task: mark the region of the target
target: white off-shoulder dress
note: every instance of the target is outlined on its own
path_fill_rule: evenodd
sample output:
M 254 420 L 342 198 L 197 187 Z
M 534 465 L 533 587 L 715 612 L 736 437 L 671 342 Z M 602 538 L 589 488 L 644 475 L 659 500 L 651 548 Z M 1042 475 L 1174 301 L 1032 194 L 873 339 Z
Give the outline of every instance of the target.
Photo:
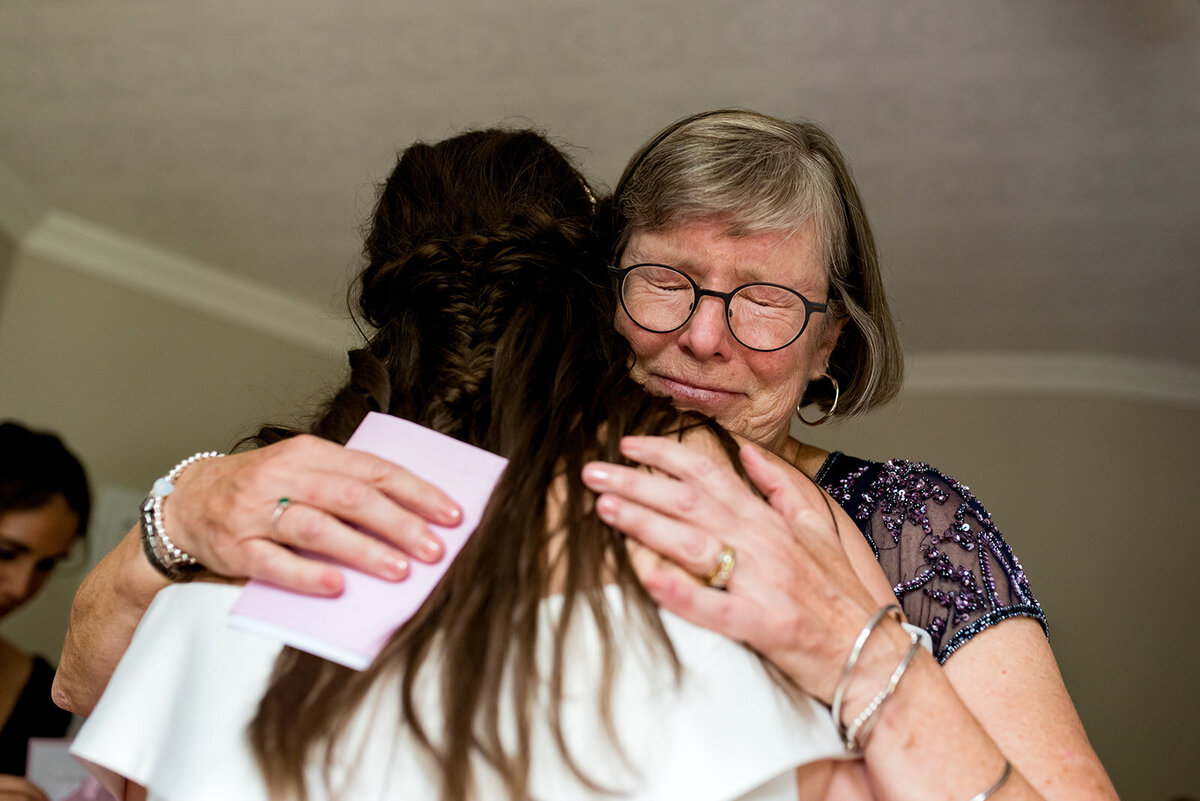
M 795 767 L 817 760 L 847 758 L 826 708 L 813 699 L 792 700 L 771 680 L 754 654 L 727 639 L 663 612 L 662 619 L 684 668 L 680 682 L 624 615 L 621 592 L 612 586 L 605 592 L 612 609 L 619 661 L 612 696 L 613 721 L 623 753 L 614 748 L 599 719 L 598 702 L 600 637 L 583 611 L 572 625 L 562 727 L 571 752 L 585 773 L 616 794 L 598 792 L 579 780 L 561 758 L 544 713 L 532 715 L 531 796 L 540 801 L 578 801 L 602 799 L 717 801 L 795 801 Z M 268 797 L 245 735 L 282 645 L 260 635 L 231 629 L 226 620 L 240 587 L 200 583 L 168 587 L 152 603 L 98 706 L 76 738 L 73 749 L 120 799 L 126 779 L 148 788 L 150 798 L 165 801 L 265 801 Z M 438 781 L 430 761 L 401 720 L 396 682 L 379 682 L 358 711 L 339 751 L 331 796 L 314 768 L 314 799 L 438 799 Z M 417 703 L 430 732 L 438 731 L 437 670 L 426 668 L 416 686 Z M 539 662 L 548 666 L 553 628 L 562 598 L 543 600 Z M 478 799 L 504 798 L 495 777 L 481 762 L 475 773 Z

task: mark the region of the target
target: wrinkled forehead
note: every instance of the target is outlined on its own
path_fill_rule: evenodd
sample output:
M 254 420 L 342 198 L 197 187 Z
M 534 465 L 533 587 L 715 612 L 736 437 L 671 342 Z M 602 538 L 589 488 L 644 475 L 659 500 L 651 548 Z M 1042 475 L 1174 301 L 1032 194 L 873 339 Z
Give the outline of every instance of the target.
M 829 270 L 820 253 L 813 222 L 807 223 L 798 230 L 750 230 L 734 228 L 718 220 L 704 219 L 657 230 L 641 228 L 632 231 L 629 241 L 618 262 L 619 267 L 628 267 L 640 263 L 664 264 L 683 271 L 696 281 L 710 288 L 728 289 L 735 285 L 765 283 L 782 285 L 803 293 L 823 293 L 829 285 Z
M 787 226 L 769 225 L 760 215 L 719 212 L 706 214 L 677 215 L 666 222 L 655 225 L 629 226 L 624 232 L 613 263 L 625 263 L 630 256 L 640 260 L 649 257 L 644 253 L 629 252 L 632 245 L 636 246 L 639 233 L 668 234 L 694 225 L 713 226 L 717 233 L 732 240 L 749 242 L 754 240 L 771 239 L 777 246 L 786 247 L 793 244 L 806 248 L 815 248 L 821 273 L 826 277 L 830 276 L 833 252 L 827 225 L 823 225 L 819 214 L 810 214 Z
M 828 273 L 837 256 L 836 242 L 841 235 L 840 227 L 822 207 L 799 203 L 788 209 L 759 209 L 743 207 L 727 208 L 693 204 L 675 210 L 669 215 L 656 215 L 657 219 L 631 220 L 619 237 L 616 259 L 620 259 L 635 233 L 639 231 L 664 232 L 698 223 L 712 223 L 718 225 L 724 235 L 734 239 L 766 234 L 777 235 L 782 242 L 797 238 L 808 239 L 817 245 L 821 261 Z

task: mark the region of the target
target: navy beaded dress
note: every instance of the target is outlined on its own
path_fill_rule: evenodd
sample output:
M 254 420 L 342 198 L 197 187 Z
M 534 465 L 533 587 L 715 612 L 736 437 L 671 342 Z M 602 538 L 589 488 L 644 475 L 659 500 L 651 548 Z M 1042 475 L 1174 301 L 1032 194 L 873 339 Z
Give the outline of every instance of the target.
M 874 552 L 909 621 L 931 633 L 935 658 L 941 663 L 977 633 L 1011 616 L 1033 617 L 1046 631 L 1047 621 L 1018 560 L 984 508 L 966 486 L 923 463 L 894 460 L 883 463 L 867 461 L 836 452 L 830 455 L 816 476 L 816 482 L 838 502 L 859 527 Z

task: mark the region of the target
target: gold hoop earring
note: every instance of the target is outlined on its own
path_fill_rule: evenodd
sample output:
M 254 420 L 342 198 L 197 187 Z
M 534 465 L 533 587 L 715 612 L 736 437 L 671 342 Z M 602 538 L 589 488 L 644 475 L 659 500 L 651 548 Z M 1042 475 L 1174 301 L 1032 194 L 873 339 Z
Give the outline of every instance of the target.
M 840 389 L 837 380 L 832 376 L 828 375 L 824 377 L 829 379 L 833 386 L 835 394 L 833 401 L 828 410 L 818 419 L 810 422 L 803 417 L 801 411 L 803 407 L 803 401 L 797 404 L 795 412 L 797 418 L 804 424 L 813 427 L 821 425 L 828 421 L 835 413 L 840 397 Z

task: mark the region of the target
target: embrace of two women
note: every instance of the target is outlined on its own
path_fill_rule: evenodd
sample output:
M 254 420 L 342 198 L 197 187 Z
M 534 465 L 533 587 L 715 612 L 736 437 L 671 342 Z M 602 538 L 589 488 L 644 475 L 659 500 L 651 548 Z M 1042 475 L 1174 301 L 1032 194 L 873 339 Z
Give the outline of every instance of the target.
M 351 375 L 307 433 L 263 427 L 252 449 L 185 460 L 148 499 L 143 519 L 80 587 L 54 691 L 58 702 L 90 718 L 74 746 L 126 798 L 334 798 L 943 799 L 1116 797 L 1072 706 L 1045 636 L 1045 618 L 1018 561 L 984 508 L 965 486 L 919 461 L 872 462 L 807 446 L 789 435 L 793 415 L 810 424 L 863 413 L 895 397 L 903 365 L 867 217 L 840 151 L 820 127 L 730 109 L 690 116 L 666 128 L 636 153 L 612 194 L 596 202 L 586 182 L 559 150 L 531 131 L 487 130 L 406 148 L 380 192 L 356 286 L 358 315 L 372 333 L 350 356 Z M 415 617 L 399 628 L 370 668 L 359 673 L 223 625 L 239 579 L 258 578 L 308 594 L 338 594 L 341 572 L 293 550 L 300 547 L 393 581 L 444 553 L 427 524 L 454 525 L 460 515 L 451 498 L 399 467 L 340 446 L 370 410 L 401 416 L 508 458 L 482 522 Z

